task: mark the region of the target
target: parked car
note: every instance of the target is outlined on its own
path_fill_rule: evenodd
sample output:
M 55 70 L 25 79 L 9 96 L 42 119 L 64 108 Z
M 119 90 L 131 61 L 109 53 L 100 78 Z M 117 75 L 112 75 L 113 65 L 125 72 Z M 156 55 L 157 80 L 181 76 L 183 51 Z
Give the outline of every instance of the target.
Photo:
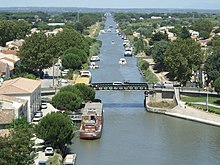
M 46 165 L 46 162 L 48 161 L 44 160 L 39 160 L 38 165 Z
M 41 109 L 47 109 L 47 103 L 41 103 Z
M 63 165 L 75 165 L 76 161 L 76 154 L 67 154 L 65 158 L 64 157 Z
M 64 79 L 59 79 L 58 82 L 61 83 L 68 83 L 68 80 Z
M 40 114 L 36 114 L 33 119 L 33 122 L 39 122 L 41 119 L 41 115 Z
M 52 147 L 46 147 L 45 152 L 45 156 L 50 156 L 48 155 L 53 156 L 54 155 L 54 151 Z
M 39 116 L 42 117 L 43 116 L 43 112 L 41 111 L 37 111 L 35 115 L 35 116 Z
M 166 88 L 165 84 L 163 83 L 157 83 L 152 86 L 155 88 Z
M 121 82 L 113 82 L 113 85 L 117 86 L 118 85 L 123 85 L 125 83 Z

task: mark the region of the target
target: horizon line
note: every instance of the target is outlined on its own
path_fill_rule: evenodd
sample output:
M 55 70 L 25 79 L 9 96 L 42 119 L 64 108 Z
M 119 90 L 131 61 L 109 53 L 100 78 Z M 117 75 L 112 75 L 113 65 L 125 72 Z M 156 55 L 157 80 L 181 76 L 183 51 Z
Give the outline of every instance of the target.
M 80 8 L 95 9 L 176 9 L 191 10 L 220 10 L 220 8 L 215 9 L 209 8 L 186 8 L 176 7 L 170 8 L 154 7 L 147 8 L 145 7 L 121 7 L 117 8 L 113 7 L 71 7 L 63 6 L 65 7 L 51 6 L 7 6 L 3 7 L 0 7 L 1 8 Z

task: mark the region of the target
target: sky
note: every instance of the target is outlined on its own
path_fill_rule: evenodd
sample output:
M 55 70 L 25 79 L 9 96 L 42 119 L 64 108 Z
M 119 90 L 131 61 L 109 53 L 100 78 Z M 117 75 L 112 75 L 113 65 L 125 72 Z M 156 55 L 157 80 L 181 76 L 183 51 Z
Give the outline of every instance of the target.
M 190 9 L 220 9 L 220 0 L 0 0 L 0 7 L 79 7 L 100 8 L 176 8 L 181 9 L 179 8 Z

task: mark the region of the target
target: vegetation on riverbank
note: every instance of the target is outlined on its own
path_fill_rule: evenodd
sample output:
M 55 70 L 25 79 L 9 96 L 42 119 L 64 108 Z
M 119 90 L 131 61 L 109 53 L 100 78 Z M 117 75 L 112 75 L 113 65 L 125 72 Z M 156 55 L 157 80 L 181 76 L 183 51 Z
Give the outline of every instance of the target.
M 177 105 L 172 101 L 166 101 L 154 102 L 150 101 L 152 102 L 148 102 L 148 106 L 152 107 L 161 108 L 171 109 L 175 107 Z
M 196 108 L 201 109 L 205 111 L 207 110 L 207 109 L 206 105 L 196 104 L 199 103 L 206 103 L 207 96 L 203 95 L 199 96 L 193 97 L 182 96 L 181 99 L 182 101 L 187 102 L 185 103 Z M 218 114 L 220 114 L 220 108 L 217 108 L 211 105 L 213 105 L 220 106 L 220 96 L 213 96 L 209 95 L 208 98 L 208 103 L 209 103 L 208 107 L 208 111 L 211 112 Z
M 150 69 L 149 67 L 149 63 L 146 61 L 142 59 L 143 60 L 138 60 L 138 68 L 142 74 L 143 78 L 149 83 L 154 83 L 158 82 L 158 79 L 155 75 Z

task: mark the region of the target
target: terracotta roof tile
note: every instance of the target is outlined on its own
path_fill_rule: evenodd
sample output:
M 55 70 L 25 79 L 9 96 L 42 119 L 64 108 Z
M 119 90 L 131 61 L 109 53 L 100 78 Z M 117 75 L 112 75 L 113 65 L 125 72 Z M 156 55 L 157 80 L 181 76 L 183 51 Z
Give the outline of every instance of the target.
M 41 85 L 41 81 L 39 80 L 34 80 L 20 77 L 18 78 L 5 81 L 4 82 L 0 88 L 0 94 L 18 94 L 16 93 L 28 94 L 33 93 L 33 91 Z
M 24 105 L 29 101 L 27 100 L 26 100 L 18 98 L 5 95 L 0 95 L 0 100 L 2 101 L 6 101 L 14 103 L 12 102 L 18 102 Z
M 17 53 L 17 51 L 15 50 L 3 50 L 2 53 L 7 54 L 12 54 L 16 55 Z

